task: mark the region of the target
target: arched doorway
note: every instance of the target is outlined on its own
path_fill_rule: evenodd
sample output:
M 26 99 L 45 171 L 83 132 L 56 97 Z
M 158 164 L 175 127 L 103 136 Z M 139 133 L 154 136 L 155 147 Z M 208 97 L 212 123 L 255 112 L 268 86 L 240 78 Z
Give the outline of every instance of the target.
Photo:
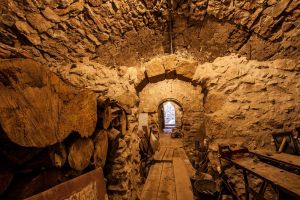
M 163 132 L 168 133 L 170 133 L 171 132 L 173 128 L 181 128 L 182 124 L 182 112 L 183 110 L 180 104 L 176 101 L 172 99 L 166 99 L 159 104 L 158 111 L 158 115 L 160 128 Z
M 164 129 L 171 129 L 176 127 L 176 122 L 175 124 L 176 118 L 176 116 L 175 107 L 171 101 L 166 101 L 168 102 L 164 102 L 162 107 L 163 109 L 164 126 Z

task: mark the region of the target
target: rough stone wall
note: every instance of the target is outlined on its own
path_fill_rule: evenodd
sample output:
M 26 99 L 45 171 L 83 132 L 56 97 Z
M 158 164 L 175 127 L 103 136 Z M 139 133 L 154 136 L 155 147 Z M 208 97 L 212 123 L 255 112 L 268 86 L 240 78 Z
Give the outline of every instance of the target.
M 130 117 L 133 133 L 138 111 L 135 107 L 139 101 L 134 88 L 142 85 L 141 90 L 150 81 L 149 87 L 159 80 L 179 78 L 183 80 L 196 82 L 201 85 L 203 93 L 192 98 L 203 103 L 207 122 L 207 134 L 214 138 L 214 144 L 227 138 L 246 143 L 252 147 L 268 146 L 270 142 L 270 133 L 274 130 L 294 127 L 293 122 L 299 121 L 299 64 L 293 64 L 293 61 L 274 59 L 283 58 L 298 59 L 300 55 L 299 46 L 300 28 L 299 24 L 300 4 L 299 0 L 223 0 L 174 0 L 174 12 L 173 33 L 175 49 L 178 52 L 184 51 L 189 55 L 193 55 L 195 59 L 183 58 L 177 55 L 161 56 L 164 52 L 168 52 L 169 40 L 167 30 L 168 9 L 166 1 L 156 0 L 149 1 L 131 0 L 127 1 L 115 0 L 55 0 L 51 1 L 21 0 L 1 0 L 0 5 L 0 58 L 9 58 L 22 57 L 31 58 L 53 67 L 51 69 L 67 81 L 79 87 L 90 88 L 101 96 L 116 99 L 133 111 Z M 137 168 L 139 159 L 136 153 L 137 147 L 129 144 L 137 144 L 135 134 L 120 143 L 124 143 L 124 156 L 133 160 L 118 168 L 124 168 L 128 178 L 124 188 L 129 191 L 124 197 L 131 198 L 135 194 L 136 171 L 130 169 Z M 232 56 L 218 59 L 212 63 L 208 63 L 198 66 L 198 63 L 211 62 L 219 56 L 228 55 L 232 52 L 242 54 L 251 59 L 266 60 L 275 60 L 274 62 L 258 62 Z M 186 120 L 198 119 L 198 113 L 186 114 Z M 114 194 L 118 193 L 119 186 Z M 196 133 L 194 128 L 190 131 Z
M 176 126 L 180 127 L 184 124 L 182 123 L 183 121 L 183 112 L 182 112 L 183 110 L 180 106 L 175 103 L 172 102 L 173 105 L 175 109 L 175 116 L 176 116 L 175 120 Z
M 85 59 L 81 62 L 68 64 L 64 66 L 54 67 L 50 69 L 60 76 L 65 81 L 79 88 L 87 88 L 97 93 L 99 101 L 109 98 L 117 101 L 125 108 L 128 113 L 127 117 L 129 124 L 129 129 L 124 137 L 118 139 L 118 150 L 116 151 L 116 155 L 108 155 L 107 165 L 109 165 L 109 169 L 105 176 L 108 180 L 107 185 L 108 194 L 110 199 L 136 199 L 141 191 L 141 184 L 139 166 L 140 162 L 139 151 L 139 141 L 137 135 L 137 105 L 139 100 L 134 87 L 133 80 L 131 80 L 130 75 L 132 68 L 122 67 L 117 70 L 114 68 L 109 68 L 103 65 Z
M 208 92 L 204 99 L 204 108 L 206 116 L 206 135 L 212 138 L 211 149 L 216 156 L 217 147 L 217 143 L 232 143 L 243 144 L 251 149 L 262 148 L 275 148 L 271 144 L 271 133 L 284 130 L 291 130 L 300 125 L 300 84 L 299 80 L 300 76 L 300 65 L 299 61 L 284 59 L 280 59 L 273 61 L 268 61 L 262 62 L 250 60 L 249 62 L 245 57 L 240 57 L 235 55 L 219 58 L 213 62 L 199 65 L 193 79 L 205 86 Z M 218 161 L 216 157 L 212 161 Z M 217 162 L 213 163 L 217 166 Z
M 150 1 L 132 0 L 128 1 L 114 0 L 60 0 L 46 1 L 24 0 L 20 1 L 2 0 L 0 11 L 0 58 L 26 57 L 34 59 L 46 64 L 79 62 L 82 57 L 87 57 L 107 65 L 118 65 L 137 66 L 143 61 L 168 51 L 169 45 L 167 22 L 169 14 L 167 1 L 156 0 Z M 214 0 L 175 0 L 173 7 L 174 11 L 173 32 L 175 51 L 186 50 L 197 58 L 200 62 L 213 61 L 216 57 L 226 55 L 232 52 L 238 52 L 246 55 L 250 58 L 262 60 L 286 57 L 299 58 L 299 33 L 300 29 L 299 22 L 300 4 L 298 0 L 261 0 L 257 1 L 247 0 L 228 0 L 224 1 Z
M 300 2 L 297 0 L 228 0 L 223 1 L 215 0 L 199 0 L 195 1 L 189 0 L 187 1 L 177 1 L 174 19 L 175 46 L 179 49 L 186 49 L 202 62 L 212 61 L 219 56 L 223 56 L 232 52 L 237 52 L 248 57 L 248 59 L 267 60 L 267 59 L 288 58 L 298 59 L 300 53 L 299 50 L 300 25 L 299 27 Z
M 186 142 L 191 142 L 195 140 L 198 135 L 199 138 L 200 126 L 202 120 L 203 122 L 203 107 L 201 90 L 201 86 L 193 86 L 190 82 L 186 82 L 181 80 L 173 79 L 167 80 L 169 79 L 154 83 L 149 83 L 139 94 L 140 99 L 139 110 L 140 113 L 143 112 L 156 116 L 157 123 L 159 119 L 158 119 L 157 115 L 158 109 L 160 104 L 164 101 L 168 99 L 173 99 L 181 104 L 183 111 L 182 115 L 182 119 L 183 129 L 186 130 Z
M 140 56 L 147 57 L 151 57 L 152 54 L 163 51 L 160 44 L 162 40 L 160 31 L 164 26 L 164 21 L 162 12 L 158 6 L 154 3 L 148 3 L 145 6 L 142 1 L 134 0 L 127 1 L 115 0 L 104 1 L 88 0 L 64 0 L 42 1 L 26 0 L 22 1 L 4 0 L 1 6 L 1 20 L 0 32 L 1 36 L 0 45 L 0 58 L 17 57 L 30 57 L 44 63 L 67 62 L 78 62 L 81 57 L 87 56 L 107 64 L 135 63 Z
M 205 120 L 206 133 L 213 141 L 211 145 L 213 152 L 217 150 L 216 143 L 224 143 L 233 142 L 246 145 L 251 149 L 258 148 L 271 148 L 271 133 L 294 128 L 300 124 L 300 117 L 299 119 L 300 108 L 299 61 L 288 59 L 277 59 L 273 61 L 261 61 L 249 60 L 245 57 L 241 57 L 235 54 L 229 56 L 217 58 L 214 62 L 201 64 L 197 64 L 190 58 L 186 57 L 183 64 L 185 73 L 184 80 L 187 81 L 168 79 L 171 70 L 177 78 L 182 72 L 179 63 L 183 63 L 181 54 L 168 55 L 155 58 L 144 64 L 146 76 L 149 82 L 139 94 L 140 98 L 139 112 L 156 112 L 159 102 L 165 98 L 171 97 L 178 98 L 180 102 L 191 98 L 187 105 L 193 109 L 198 106 L 203 108 L 203 113 L 205 113 Z M 192 94 L 185 89 L 183 95 L 179 98 L 174 96 L 173 92 L 178 92 L 185 88 L 193 87 L 191 83 L 202 86 L 196 93 Z M 196 118 L 185 113 L 185 123 Z M 200 133 L 197 127 L 197 134 L 201 137 Z M 196 122 L 200 125 L 201 120 Z M 188 77 L 193 77 L 190 81 Z
M 287 59 L 279 59 L 272 61 L 255 61 L 233 54 L 229 56 L 217 58 L 214 62 L 199 64 L 192 58 L 181 54 L 160 56 L 141 64 L 141 68 L 129 67 L 111 68 L 85 59 L 82 63 L 70 64 L 63 67 L 51 68 L 55 72 L 68 81 L 79 87 L 89 88 L 105 96 L 119 100 L 133 111 L 129 119 L 133 126 L 132 130 L 136 128 L 137 118 L 137 113 L 147 112 L 157 118 L 157 110 L 160 103 L 167 98 L 172 98 L 180 102 L 183 108 L 183 126 L 188 128 L 187 124 L 191 125 L 186 137 L 187 150 L 193 148 L 195 139 L 201 136 L 201 122 L 205 122 L 206 135 L 212 139 L 211 148 L 212 153 L 210 157 L 213 165 L 217 165 L 216 151 L 218 143 L 236 143 L 245 145 L 251 149 L 260 148 L 271 148 L 271 132 L 292 129 L 300 124 L 300 85 L 299 81 L 300 71 L 299 61 Z M 131 141 L 127 140 L 123 142 L 127 149 L 124 153 L 129 155 L 132 159 L 124 169 L 137 169 L 138 163 L 137 151 L 138 147 L 133 147 L 137 142 L 136 135 L 131 135 Z M 135 170 L 130 173 L 131 179 L 126 179 L 126 189 L 131 188 L 131 193 L 126 193 L 124 197 L 129 197 L 139 192 L 133 188 L 138 182 Z M 123 194 L 116 192 L 113 197 L 119 198 Z M 137 111 L 137 105 L 140 99 L 139 109 Z M 141 91 L 134 88 L 139 88 L 143 85 Z M 141 82 L 146 82 L 145 86 Z

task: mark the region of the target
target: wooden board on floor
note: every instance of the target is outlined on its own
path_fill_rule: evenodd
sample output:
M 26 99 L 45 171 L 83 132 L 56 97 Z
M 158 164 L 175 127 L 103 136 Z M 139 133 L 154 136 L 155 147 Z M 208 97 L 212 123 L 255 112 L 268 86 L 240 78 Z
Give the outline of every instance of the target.
M 175 148 L 179 148 L 183 147 L 183 144 L 181 139 L 179 138 L 171 138 L 171 147 Z
M 174 157 L 180 158 L 184 161 L 189 177 L 190 177 L 194 176 L 196 171 L 190 162 L 190 161 L 187 156 L 184 149 L 182 148 L 178 148 L 174 149 Z
M 163 165 L 162 176 L 161 174 L 160 184 L 158 192 L 157 199 L 166 200 L 176 200 L 175 183 L 175 181 L 173 171 L 173 164 L 170 162 L 164 162 Z
M 168 134 L 160 134 L 159 141 L 160 147 L 169 147 L 171 142 L 170 139 L 170 135 Z
M 181 139 L 171 141 L 172 139 L 168 136 L 162 136 L 162 139 L 160 141 L 160 150 L 155 154 L 154 159 L 156 161 L 151 168 L 142 192 L 141 199 L 144 200 L 175 200 L 177 199 L 192 200 L 194 199 L 192 191 L 192 187 L 190 181 L 189 175 L 193 176 L 195 171 L 190 162 L 183 148 Z M 175 167 L 174 164 L 174 159 L 180 159 L 175 162 Z M 177 178 L 177 184 L 176 181 L 176 176 Z
M 180 154 L 179 149 L 181 148 L 174 148 L 173 157 L 173 158 L 177 158 L 175 157 L 180 158 Z
M 162 160 L 165 154 L 167 148 L 165 147 L 160 147 L 159 151 L 156 152 L 154 156 L 154 160 L 157 161 L 158 161 Z
M 281 169 L 253 159 L 254 158 L 241 158 L 237 159 L 231 160 L 234 164 L 239 166 L 251 172 L 257 176 L 264 179 L 272 182 L 277 186 L 282 189 L 289 192 L 294 195 L 300 197 L 300 176 Z
M 186 169 L 184 161 L 180 158 L 173 158 L 173 162 L 174 174 L 175 178 L 176 192 L 177 200 L 193 200 L 194 198 L 192 190 L 192 187 L 189 176 Z
M 172 148 L 167 148 L 166 153 L 164 155 L 163 159 L 161 160 L 166 161 L 167 161 L 171 162 L 173 159 L 173 155 L 174 149 Z
M 160 181 L 161 176 L 163 167 L 163 163 L 155 163 L 151 168 L 142 192 L 141 199 L 144 200 L 152 200 L 157 199 L 157 197 Z
M 262 150 L 253 150 L 251 152 L 259 156 L 260 156 L 264 157 L 268 159 L 268 158 L 280 161 L 281 162 L 289 164 L 294 166 L 298 168 L 300 168 L 300 156 L 284 153 L 279 153 L 270 151 Z

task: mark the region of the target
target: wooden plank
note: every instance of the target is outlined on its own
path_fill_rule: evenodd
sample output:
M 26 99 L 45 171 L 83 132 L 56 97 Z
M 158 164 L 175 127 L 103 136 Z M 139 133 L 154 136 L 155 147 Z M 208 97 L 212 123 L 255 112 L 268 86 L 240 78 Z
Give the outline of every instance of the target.
M 165 161 L 169 161 L 170 163 L 173 159 L 173 155 L 174 149 L 172 148 L 167 148 L 166 152 L 162 160 Z
M 170 146 L 170 141 L 171 143 L 170 139 L 170 135 L 166 134 L 160 134 L 159 140 L 160 146 L 161 147 L 166 147 Z
M 144 185 L 141 197 L 142 200 L 149 200 L 156 199 L 159 187 L 162 171 L 163 167 L 163 163 L 155 163 L 150 169 L 149 174 L 146 181 L 145 185 Z
M 157 161 L 158 161 L 162 160 L 165 154 L 167 148 L 165 147 L 160 147 L 159 151 L 156 152 L 154 156 L 154 160 Z
M 260 156 L 264 157 L 268 159 L 268 158 L 277 160 L 284 163 L 294 166 L 298 168 L 300 168 L 300 156 L 284 153 L 270 152 L 272 151 L 262 150 L 253 150 L 255 151 L 250 151 L 253 153 L 259 156 Z
M 186 169 L 184 161 L 180 158 L 173 158 L 173 163 L 175 179 L 176 190 L 176 194 L 177 200 L 193 200 L 194 198 L 192 190 L 192 187 L 189 176 Z
M 189 177 L 190 177 L 194 176 L 196 171 L 190 162 L 190 161 L 187 156 L 184 149 L 182 148 L 176 148 L 174 151 L 174 157 L 180 158 L 184 161 Z
M 259 177 L 270 182 L 271 182 L 283 190 L 284 190 L 298 197 L 300 197 L 300 176 L 286 171 L 268 164 L 264 163 L 254 160 L 251 158 L 242 158 L 231 160 L 234 164 L 240 166 L 240 167 L 245 169 Z
M 25 199 L 28 200 L 59 200 L 64 199 L 68 200 L 71 199 L 94 200 L 104 200 L 108 199 L 106 192 L 105 184 L 104 179 L 103 173 L 101 168 L 96 169 L 90 172 L 58 185 L 43 192 L 35 195 Z
M 180 155 L 179 148 L 174 148 L 173 158 L 178 157 L 176 158 L 180 158 Z
M 163 164 L 163 168 L 161 177 L 160 182 L 160 187 L 159 187 L 157 199 L 162 200 L 176 200 L 175 184 L 175 180 L 173 170 L 173 164 L 170 162 L 164 162 Z
M 183 147 L 182 139 L 178 138 L 170 138 L 171 142 L 171 145 L 169 145 L 173 148 L 179 148 Z

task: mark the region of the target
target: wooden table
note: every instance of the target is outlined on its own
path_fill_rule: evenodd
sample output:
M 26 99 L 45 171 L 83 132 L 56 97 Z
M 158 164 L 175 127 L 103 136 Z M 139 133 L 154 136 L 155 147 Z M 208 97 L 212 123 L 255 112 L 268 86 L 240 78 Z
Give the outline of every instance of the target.
M 280 153 L 264 150 L 254 150 L 250 152 L 261 158 L 278 163 L 281 163 L 292 167 L 295 169 L 296 169 L 300 170 L 300 156 L 284 153 Z
M 249 199 L 250 192 L 256 199 L 264 199 L 263 197 L 267 184 L 271 184 L 275 187 L 278 193 L 278 199 L 280 199 L 280 195 L 281 191 L 287 192 L 287 193 L 296 198 L 300 198 L 300 176 L 273 166 L 262 162 L 256 159 L 249 157 L 243 157 L 239 158 L 233 159 L 228 160 L 233 164 L 239 168 L 243 170 L 244 179 L 246 191 L 246 199 Z M 261 188 L 260 188 L 259 192 L 255 192 L 254 190 L 249 187 L 248 178 L 248 174 L 252 174 L 260 178 L 264 181 Z

